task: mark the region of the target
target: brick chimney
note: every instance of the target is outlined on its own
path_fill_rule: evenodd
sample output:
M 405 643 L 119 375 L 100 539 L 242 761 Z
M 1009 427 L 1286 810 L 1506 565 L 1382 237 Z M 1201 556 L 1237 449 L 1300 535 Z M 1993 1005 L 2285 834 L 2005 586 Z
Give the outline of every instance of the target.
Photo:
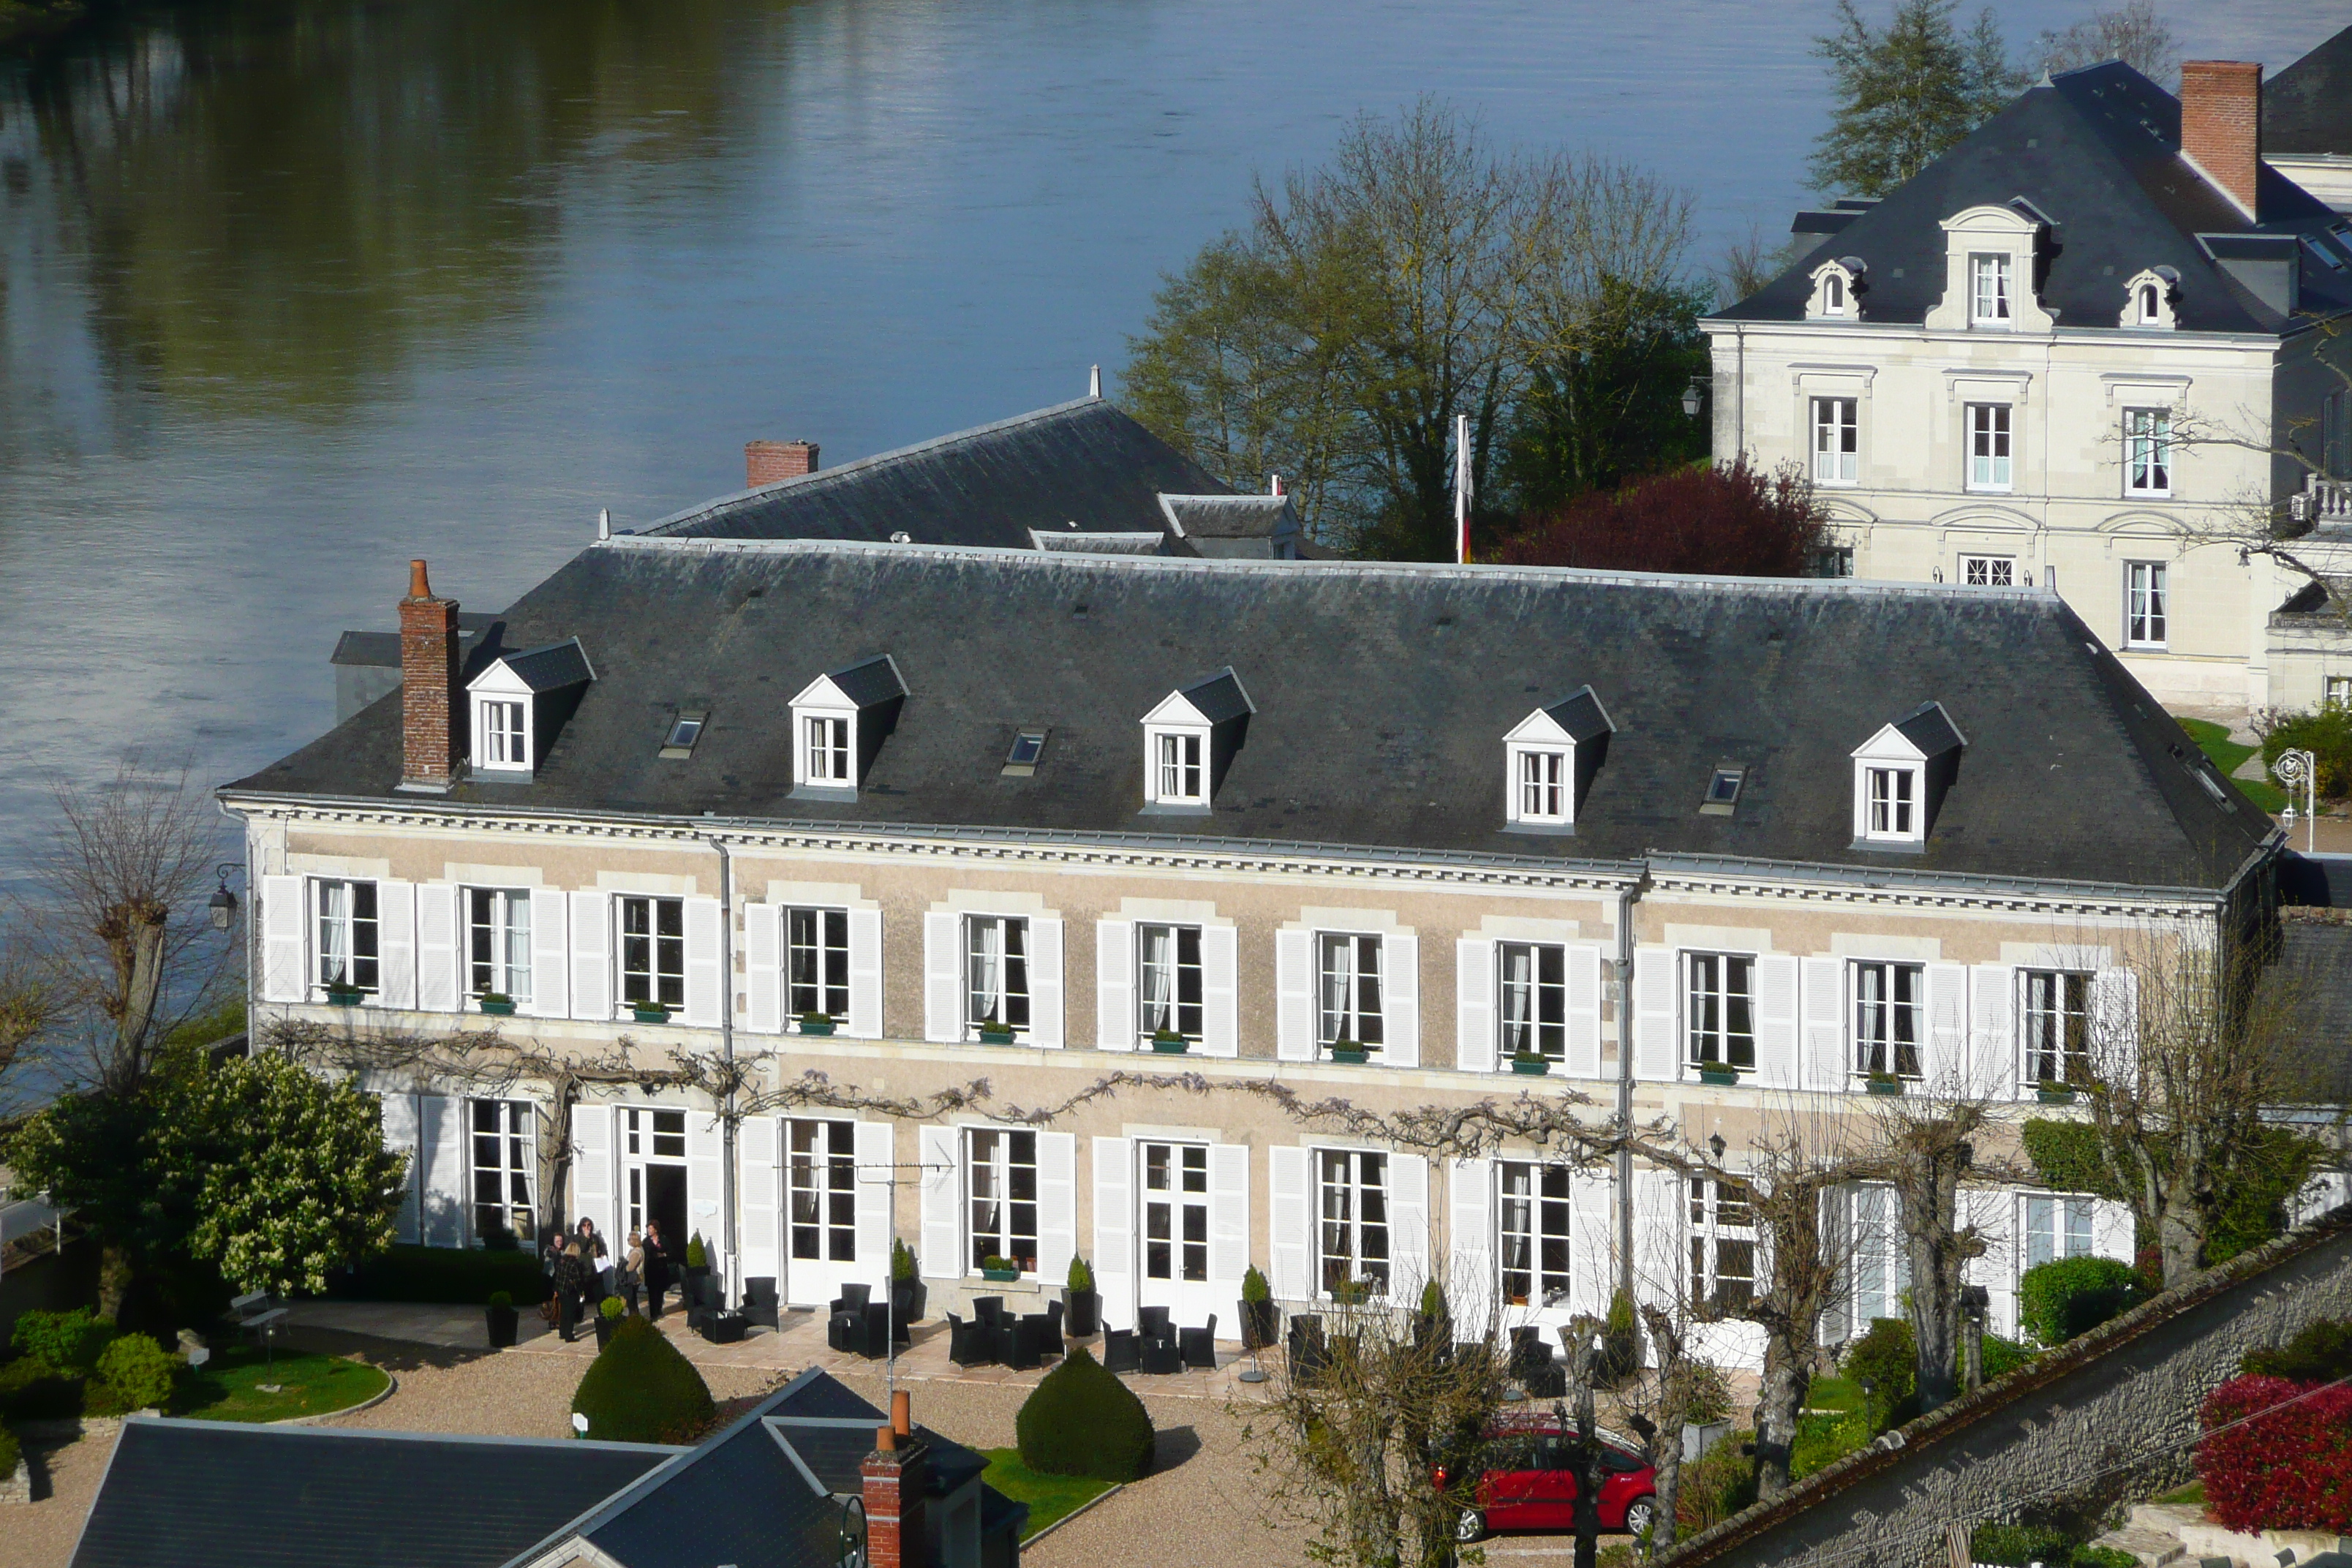
M 428 580 L 426 561 L 412 560 L 410 593 L 400 604 L 403 718 L 401 790 L 443 793 L 455 782 L 463 748 L 463 707 L 459 679 L 457 602 L 434 595 Z
M 2260 152 L 2261 64 L 2242 62 L 2198 61 L 2183 63 L 2181 83 L 2181 150 L 2210 181 L 2229 194 L 2250 216 L 2256 213 Z
M 926 1568 L 922 1501 L 929 1481 L 927 1446 L 912 1435 L 909 1394 L 897 1391 L 892 1401 L 892 1425 L 876 1429 L 876 1448 L 861 1464 L 862 1495 L 867 1531 L 866 1568 Z
M 815 472 L 818 468 L 819 448 L 815 443 L 802 441 L 777 441 L 757 440 L 745 444 L 747 488 L 757 488 Z

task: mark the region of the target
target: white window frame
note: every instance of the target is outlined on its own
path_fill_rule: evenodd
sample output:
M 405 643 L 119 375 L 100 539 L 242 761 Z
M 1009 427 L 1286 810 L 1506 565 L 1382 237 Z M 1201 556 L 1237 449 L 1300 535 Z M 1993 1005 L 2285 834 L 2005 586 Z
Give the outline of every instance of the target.
M 1902 1296 L 1910 1288 L 1907 1245 L 1900 1225 L 1898 1195 L 1891 1186 L 1880 1184 L 1858 1184 L 1849 1191 L 1851 1238 L 1848 1250 L 1853 1270 L 1853 1332 L 1858 1338 L 1876 1317 L 1903 1318 Z
M 1571 748 L 1515 744 L 1510 747 L 1513 809 L 1510 819 L 1515 822 L 1542 825 L 1564 825 L 1572 821 L 1573 766 Z
M 476 766 L 486 771 L 530 773 L 533 768 L 531 736 L 531 700 L 525 696 L 501 694 L 475 698 L 473 750 Z
M 1977 327 L 2011 328 L 2015 324 L 2014 282 L 2014 258 L 2007 252 L 1971 252 L 1969 258 L 1970 325 Z
M 2019 584 L 2015 556 L 1976 553 L 1959 555 L 1960 580 L 1964 586 L 2013 587 Z
M 1964 429 L 1967 468 L 1965 489 L 1981 493 L 2011 493 L 2014 488 L 2014 405 L 2000 402 L 1976 402 L 1964 405 Z
M 2165 324 L 2163 307 L 2164 291 L 2160 284 L 2153 280 L 2142 280 L 2135 288 L 2135 298 L 2138 325 L 2152 326 Z
M 1377 933 L 1318 930 L 1314 934 L 1316 1036 L 1318 1053 L 1328 1055 L 1338 1041 L 1348 1040 L 1374 1055 L 1382 1054 L 1385 1039 L 1385 973 L 1382 938 Z
M 2017 1255 L 2019 1278 L 2040 1263 L 2071 1258 L 2095 1256 L 2095 1228 L 2097 1200 L 2089 1196 L 2053 1193 L 2027 1193 L 2021 1195 Z
M 978 1039 L 982 1024 L 992 1016 L 1000 1027 L 1011 1027 L 1018 1039 L 1032 1028 L 1034 988 L 1030 968 L 1034 956 L 1030 921 L 1026 916 L 965 914 L 960 921 L 960 990 L 964 1039 Z
M 823 1013 L 838 1023 L 847 1020 L 851 1004 L 850 913 L 845 907 L 790 905 L 780 911 L 780 933 L 783 966 L 782 1001 L 784 1018 L 796 1028 L 798 1019 L 807 1014 Z M 803 1000 L 821 1005 L 803 1006 Z
M 672 895 L 624 894 L 615 896 L 614 955 L 615 1014 L 629 1013 L 640 999 L 631 994 L 631 986 L 641 982 L 647 1002 L 659 1001 L 673 1013 L 682 1012 L 686 998 L 686 952 L 685 899 Z M 631 969 L 631 943 L 646 942 L 646 966 L 641 971 Z M 674 933 L 663 930 L 665 906 L 676 908 L 677 928 Z M 641 909 L 644 912 L 646 931 L 630 931 L 632 916 Z M 672 952 L 677 957 L 674 970 L 663 962 Z
M 1134 938 L 1137 1032 L 1139 1040 L 1147 1042 L 1163 1026 L 1196 1043 L 1202 1037 L 1205 1015 L 1204 937 L 1200 925 L 1149 921 L 1136 922 Z M 1158 983 L 1165 976 L 1164 990 Z
M 786 1119 L 783 1130 L 783 1253 L 790 1264 L 856 1263 L 856 1121 L 842 1118 L 796 1117 Z
M 1847 963 L 1849 1058 L 1852 1075 L 1858 1081 L 1883 1071 L 1906 1082 L 1923 1080 L 1927 1031 L 1927 972 L 1925 963 L 1893 960 L 1854 959 Z
M 2090 1058 L 2095 977 L 2092 972 L 2046 968 L 2030 968 L 2018 971 L 2017 1016 L 2022 1057 L 2020 1066 L 2022 1082 L 2030 1087 L 2046 1080 L 2077 1086 L 2087 1084 L 2094 1077 Z
M 373 995 L 380 989 L 382 954 L 379 888 L 373 879 L 313 878 L 309 881 L 312 916 L 310 926 L 312 958 L 310 967 L 310 990 L 323 994 L 336 980 L 339 972 L 349 987 Z M 339 894 L 342 908 L 336 908 Z
M 1812 437 L 1812 479 L 1817 485 L 1845 486 L 1858 485 L 1859 397 L 1848 395 L 1815 395 L 1810 400 Z
M 1541 1309 L 1567 1301 L 1570 1290 L 1573 1253 L 1572 1168 L 1565 1163 L 1498 1158 L 1495 1163 L 1497 1288 L 1507 1306 Z
M 2323 691 L 2322 703 L 2324 707 L 2340 708 L 2352 707 L 2352 676 L 2327 675 L 2323 678 Z
M 1866 760 L 1859 763 L 1857 781 L 1862 808 L 1860 837 L 1866 841 L 1916 843 L 1921 840 L 1923 769 L 1916 763 Z
M 1729 1067 L 1752 1073 L 1756 1067 L 1756 954 L 1744 952 L 1693 952 L 1683 954 L 1685 1060 L 1693 1072 L 1703 1067 Z M 1736 1018 L 1744 1014 L 1746 1029 L 1734 1028 Z
M 1013 1261 L 1024 1275 L 1035 1275 L 1040 1247 L 1040 1174 L 1034 1130 L 968 1126 L 960 1141 L 966 1169 L 964 1230 L 965 1273 L 979 1274 L 986 1256 L 999 1256 Z
M 530 1005 L 533 996 L 533 928 L 530 889 L 467 886 L 462 892 L 466 926 L 465 949 L 467 994 L 478 996 L 491 993 L 505 994 L 520 1006 Z
M 2160 561 L 2131 560 L 2124 562 L 2125 600 L 2125 647 L 2128 649 L 2162 650 L 2168 648 L 2169 594 L 2168 563 Z
M 1564 1064 L 1568 1032 L 1567 948 L 1564 944 L 1506 939 L 1496 941 L 1496 1014 L 1500 1058 L 1506 1063 L 1524 1050 Z
M 1826 316 L 1842 316 L 1845 313 L 1848 291 L 1844 276 L 1842 271 L 1833 269 L 1824 276 L 1822 294 L 1822 313 Z
M 1206 1285 L 1209 1281 L 1209 1240 L 1210 1211 L 1209 1144 L 1174 1140 L 1138 1140 L 1136 1181 L 1139 1212 L 1137 1240 L 1138 1271 L 1144 1279 Z
M 1761 1282 L 1757 1277 L 1762 1251 L 1757 1226 L 1753 1191 L 1747 1184 L 1693 1175 L 1685 1179 L 1684 1198 L 1689 1230 L 1689 1300 L 1694 1303 L 1716 1304 L 1727 1283 L 1742 1288 L 1721 1304 L 1733 1307 L 1745 1306 Z M 1737 1266 L 1744 1252 L 1746 1266 L 1744 1273 Z
M 1211 731 L 1206 727 L 1152 725 L 1146 730 L 1146 803 L 1163 805 L 1206 806 L 1210 801 Z
M 467 1101 L 469 1223 L 472 1238 L 478 1246 L 501 1228 L 512 1234 L 528 1248 L 537 1232 L 536 1109 L 528 1100 L 478 1099 Z
M 2172 494 L 2173 442 L 2170 408 L 2158 406 L 2127 407 L 2124 412 L 2124 485 L 2126 497 L 2144 499 L 2169 499 Z
M 1321 1300 L 1334 1300 L 1334 1286 L 1343 1280 L 1367 1286 L 1367 1300 L 1386 1299 L 1395 1256 L 1392 1216 L 1391 1209 L 1390 1156 L 1383 1152 L 1319 1147 L 1309 1151 L 1315 1194 L 1315 1295 Z
M 820 788 L 854 788 L 856 714 L 796 710 L 795 723 L 798 739 L 798 762 L 801 784 Z

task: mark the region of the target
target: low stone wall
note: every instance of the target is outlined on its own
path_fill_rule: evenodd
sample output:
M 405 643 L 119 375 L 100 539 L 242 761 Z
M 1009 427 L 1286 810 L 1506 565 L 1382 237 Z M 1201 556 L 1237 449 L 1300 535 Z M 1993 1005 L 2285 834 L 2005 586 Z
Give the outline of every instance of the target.
M 1809 1568 L 1896 1568 L 1946 1563 L 1945 1526 L 2009 1520 L 2029 1506 L 2092 1511 L 2132 1491 L 2187 1480 L 2202 1397 L 2232 1374 L 2247 1349 L 2281 1343 L 2315 1319 L 2352 1317 L 2352 1208 L 2346 1208 L 2201 1276 L 1985 1388 L 1955 1401 L 1660 1556 L 1656 1568 L 1755 1568 L 1801 1562 Z

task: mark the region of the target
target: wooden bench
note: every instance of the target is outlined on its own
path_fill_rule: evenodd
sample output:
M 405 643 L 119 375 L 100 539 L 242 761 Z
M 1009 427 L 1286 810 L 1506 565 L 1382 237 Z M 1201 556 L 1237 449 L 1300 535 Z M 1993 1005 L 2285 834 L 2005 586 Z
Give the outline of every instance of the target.
M 268 1291 L 255 1291 L 235 1298 L 229 1304 L 233 1325 L 240 1334 L 250 1334 L 262 1340 L 275 1335 L 278 1325 L 289 1315 L 287 1308 L 275 1304 L 273 1296 Z

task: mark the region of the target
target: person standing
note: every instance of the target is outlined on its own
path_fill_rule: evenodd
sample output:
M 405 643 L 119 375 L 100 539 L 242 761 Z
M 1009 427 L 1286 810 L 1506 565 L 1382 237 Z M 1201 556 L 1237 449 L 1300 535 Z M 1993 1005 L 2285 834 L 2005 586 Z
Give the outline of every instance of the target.
M 578 1239 L 568 1238 L 555 1264 L 553 1280 L 558 1307 L 560 1336 L 564 1342 L 572 1342 L 576 1338 L 583 1298 L 586 1284 L 587 1269 Z
M 604 1240 L 598 1234 L 592 1219 L 583 1216 L 578 1224 L 578 1237 L 583 1258 L 588 1271 L 590 1288 L 595 1291 L 594 1300 L 600 1303 L 604 1297 L 613 1293 L 612 1263 Z
M 627 1304 L 629 1311 L 634 1314 L 640 1310 L 639 1293 L 645 1276 L 645 1252 L 642 1234 L 633 1230 L 629 1235 L 627 1247 L 615 1276 L 616 1289 Z
M 657 1221 L 648 1220 L 645 1227 L 643 1242 L 644 1269 L 649 1319 L 657 1321 L 661 1315 L 670 1277 L 670 1262 L 660 1234 Z

